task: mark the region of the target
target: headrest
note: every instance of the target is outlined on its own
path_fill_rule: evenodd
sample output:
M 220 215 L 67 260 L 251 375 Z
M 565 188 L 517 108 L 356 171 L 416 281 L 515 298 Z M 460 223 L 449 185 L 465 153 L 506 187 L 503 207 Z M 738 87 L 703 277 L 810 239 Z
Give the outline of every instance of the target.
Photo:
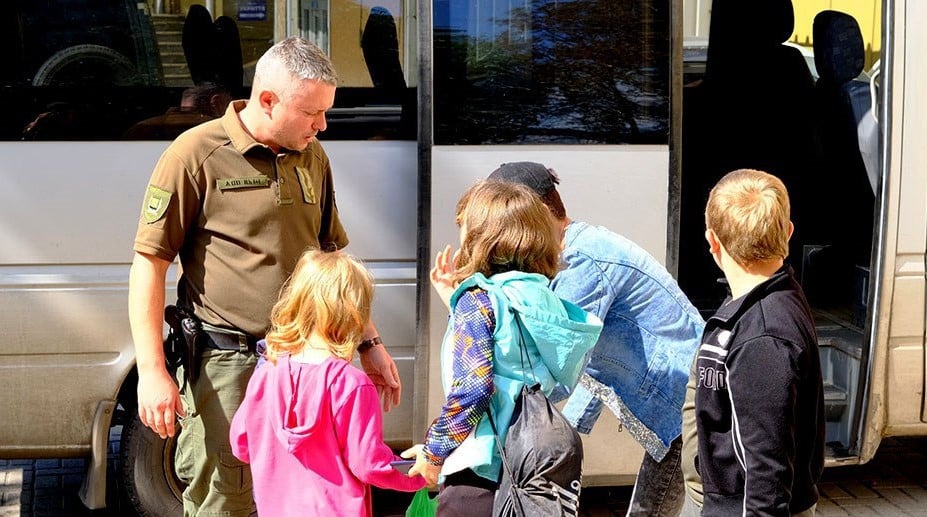
M 865 58 L 864 44 L 860 28 L 856 20 L 850 15 L 838 11 L 826 10 L 815 16 L 813 24 L 813 46 L 816 66 L 820 79 L 838 84 L 842 84 L 855 78 L 862 72 Z
M 778 45 L 788 40 L 794 29 L 794 14 L 791 0 L 713 0 L 712 7 L 710 31 L 709 37 L 727 46 L 745 47 L 751 50 L 757 46 Z

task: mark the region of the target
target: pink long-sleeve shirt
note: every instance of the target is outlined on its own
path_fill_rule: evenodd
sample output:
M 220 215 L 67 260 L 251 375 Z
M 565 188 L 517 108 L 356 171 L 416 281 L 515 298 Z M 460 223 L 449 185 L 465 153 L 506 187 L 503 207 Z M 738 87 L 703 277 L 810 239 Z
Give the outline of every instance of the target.
M 292 361 L 287 356 L 281 356 L 275 365 L 269 363 L 257 369 L 251 379 L 243 402 L 233 419 L 230 432 L 230 442 L 234 456 L 251 465 L 256 505 L 260 515 L 277 516 L 322 515 L 372 516 L 372 509 L 369 485 L 403 491 L 415 491 L 426 485 L 422 476 L 409 477 L 389 465 L 396 457 L 390 448 L 383 443 L 382 418 L 376 388 L 367 375 L 343 360 L 330 358 L 317 365 Z

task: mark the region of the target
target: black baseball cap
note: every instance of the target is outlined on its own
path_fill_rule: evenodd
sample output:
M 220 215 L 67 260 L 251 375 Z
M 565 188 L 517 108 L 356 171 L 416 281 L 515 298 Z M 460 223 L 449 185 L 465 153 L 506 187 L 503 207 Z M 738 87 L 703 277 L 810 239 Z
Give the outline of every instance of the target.
M 523 161 L 521 162 L 511 162 L 502 164 L 488 176 L 487 180 L 504 181 L 522 184 L 532 189 L 541 196 L 544 196 L 554 189 L 559 181 L 553 171 L 542 164 L 534 162 Z

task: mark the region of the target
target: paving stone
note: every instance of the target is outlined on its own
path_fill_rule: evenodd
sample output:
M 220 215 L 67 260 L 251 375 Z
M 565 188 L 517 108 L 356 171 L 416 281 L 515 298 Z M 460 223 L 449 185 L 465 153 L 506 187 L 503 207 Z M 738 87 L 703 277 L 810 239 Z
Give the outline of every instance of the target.
M 879 517 L 881 514 L 866 502 L 862 502 L 857 500 L 845 501 L 837 504 L 850 515 L 857 517 L 867 517 L 872 516 Z
M 819 505 L 816 510 L 815 517 L 831 517 L 846 516 L 850 515 L 846 510 L 835 505 L 827 505 L 825 506 Z
M 63 468 L 74 469 L 80 469 L 82 470 L 86 468 L 87 460 L 82 458 L 70 458 L 61 460 L 61 465 Z
M 877 491 L 880 492 L 885 489 L 891 489 L 912 488 L 920 486 L 919 482 L 910 478 L 900 477 L 896 478 L 873 480 L 871 483 L 872 488 Z
M 819 486 L 821 495 L 816 514 L 823 517 L 927 517 L 927 437 L 900 439 L 886 438 L 874 459 L 866 464 L 837 467 L 826 470 Z M 126 513 L 113 509 L 90 512 L 81 505 L 77 493 L 86 468 L 86 459 L 0 460 L 0 516 L 47 517 L 129 517 Z M 581 507 L 582 517 L 609 517 L 625 515 L 632 487 L 591 487 L 583 490 Z M 381 496 L 375 491 L 375 517 L 403 516 L 409 500 L 405 494 L 398 496 Z M 118 468 L 118 436 L 111 433 L 109 467 Z M 110 470 L 108 490 L 115 490 L 115 480 Z
M 20 494 L 19 490 L 3 490 L 0 494 L 0 507 L 19 506 L 19 498 Z
M 35 477 L 34 485 L 36 489 L 49 488 L 55 488 L 60 487 L 60 478 L 56 475 L 41 475 Z
M 878 498 L 880 495 L 862 483 L 857 481 L 853 481 L 844 484 L 840 487 L 853 495 L 854 498 L 863 499 Z
M 883 488 L 878 490 L 879 495 L 883 497 L 893 504 L 900 506 L 911 503 L 917 503 L 917 501 L 909 494 L 903 490 L 896 488 Z
M 823 483 L 819 483 L 818 487 L 822 496 L 835 501 L 846 499 L 852 499 L 855 497 L 838 484 L 834 483 L 825 482 Z

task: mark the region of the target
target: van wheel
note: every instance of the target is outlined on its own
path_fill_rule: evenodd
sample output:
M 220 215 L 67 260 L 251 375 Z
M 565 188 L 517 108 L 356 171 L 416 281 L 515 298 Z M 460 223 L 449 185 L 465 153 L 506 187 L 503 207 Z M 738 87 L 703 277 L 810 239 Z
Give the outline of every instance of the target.
M 176 476 L 174 468 L 174 453 L 176 445 L 176 438 L 162 439 L 156 434 L 140 422 L 137 412 L 133 412 L 123 428 L 120 447 L 120 466 L 126 495 L 140 517 L 153 516 L 179 515 L 183 514 L 182 495 L 184 485 Z

